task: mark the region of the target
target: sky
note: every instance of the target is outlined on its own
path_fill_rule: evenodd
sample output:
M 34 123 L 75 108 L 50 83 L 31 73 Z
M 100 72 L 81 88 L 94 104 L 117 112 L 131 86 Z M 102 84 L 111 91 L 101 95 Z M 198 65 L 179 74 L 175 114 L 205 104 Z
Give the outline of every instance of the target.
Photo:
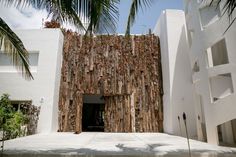
M 183 10 L 183 0 L 152 0 L 154 1 L 153 5 L 149 8 L 146 8 L 142 10 L 140 10 L 136 19 L 135 23 L 131 29 L 131 33 L 134 34 L 143 34 L 147 33 L 149 29 L 153 29 L 155 26 L 159 17 L 163 10 L 168 9 L 176 9 Z M 121 0 L 121 3 L 119 7 L 120 16 L 118 25 L 117 30 L 118 33 L 125 33 L 126 28 L 126 24 L 128 17 L 131 0 Z
M 44 10 L 39 11 L 31 7 L 20 10 L 17 9 L 12 7 L 10 8 L 0 6 L 0 17 L 5 20 L 9 26 L 13 29 L 35 29 L 42 28 L 42 19 L 46 20 L 47 18 L 47 12 Z M 162 11 L 166 9 L 178 9 L 183 10 L 183 0 L 153 0 L 154 2 L 151 7 L 140 10 L 136 19 L 135 23 L 131 29 L 131 34 L 144 34 L 148 32 L 148 29 L 153 29 Z M 116 33 L 123 34 L 125 33 L 127 19 L 128 19 L 129 10 L 131 2 L 131 0 L 121 0 L 121 2 L 119 6 L 119 10 L 120 14 Z

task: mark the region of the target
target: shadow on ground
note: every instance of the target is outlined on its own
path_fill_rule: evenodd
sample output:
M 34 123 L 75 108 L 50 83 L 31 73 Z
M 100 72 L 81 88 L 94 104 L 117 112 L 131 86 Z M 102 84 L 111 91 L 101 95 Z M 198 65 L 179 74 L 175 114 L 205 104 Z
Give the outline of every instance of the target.
M 3 155 L 3 157 L 59 157 L 102 157 L 104 156 L 119 157 L 123 156 L 128 157 L 140 156 L 145 157 L 189 157 L 189 152 L 184 149 L 172 150 L 165 151 L 161 148 L 164 146 L 169 146 L 166 144 L 149 144 L 146 148 L 130 147 L 124 146 L 124 144 L 117 144 L 116 146 L 117 150 L 115 151 L 99 150 L 87 148 L 81 148 L 77 149 L 73 148 L 60 149 L 46 150 L 39 150 L 35 151 L 31 150 L 12 150 L 10 151 L 6 150 Z M 236 152 L 230 152 L 232 153 L 221 151 L 223 152 L 219 152 L 211 151 L 207 150 L 195 150 L 191 153 L 191 157 L 236 157 Z

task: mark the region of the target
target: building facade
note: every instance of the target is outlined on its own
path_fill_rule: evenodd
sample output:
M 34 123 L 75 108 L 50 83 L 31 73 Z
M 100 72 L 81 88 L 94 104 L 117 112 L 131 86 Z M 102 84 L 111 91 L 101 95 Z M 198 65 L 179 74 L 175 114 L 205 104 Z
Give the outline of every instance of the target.
M 236 113 L 236 105 L 235 107 L 236 96 L 234 91 L 236 86 L 236 70 L 235 66 L 236 60 L 235 50 L 236 32 L 236 23 L 233 24 L 228 31 L 226 31 L 229 25 L 229 20 L 226 12 L 226 15 L 223 8 L 225 1 L 223 1 L 217 8 L 217 2 L 215 2 L 209 7 L 210 1 L 203 1 L 185 0 L 185 11 L 189 45 L 190 49 L 190 58 L 192 70 L 192 74 L 194 89 L 194 101 L 196 108 L 197 123 L 199 139 L 206 140 L 210 143 L 217 144 L 235 144 L 236 140 L 236 127 L 235 123 Z
M 163 118 L 162 105 L 162 78 L 160 52 L 159 38 L 152 34 L 135 36 L 113 35 L 84 36 L 76 33 L 66 32 L 65 37 L 60 91 L 59 114 L 59 132 L 72 131 L 78 133 L 85 131 L 125 132 L 162 132 L 162 122 Z M 104 100 L 100 103 L 100 101 L 89 103 L 85 101 L 86 97 L 91 99 L 95 98 Z M 88 117 L 94 117 L 92 119 Z
M 160 37 L 161 53 L 162 59 L 163 87 L 164 93 L 163 100 L 164 120 L 163 118 L 164 132 L 176 135 L 185 136 L 185 128 L 182 117 L 184 111 L 187 115 L 187 126 L 191 138 L 218 145 L 226 145 L 235 146 L 236 140 L 236 108 L 234 104 L 236 97 L 234 93 L 236 80 L 235 75 L 235 65 L 236 57 L 234 53 L 235 48 L 234 44 L 236 40 L 236 26 L 235 22 L 227 31 L 229 24 L 229 20 L 227 14 L 223 15 L 223 4 L 220 4 L 218 8 L 215 2 L 210 7 L 210 1 L 197 1 L 185 0 L 185 11 L 169 10 L 165 10 L 160 17 L 153 32 Z

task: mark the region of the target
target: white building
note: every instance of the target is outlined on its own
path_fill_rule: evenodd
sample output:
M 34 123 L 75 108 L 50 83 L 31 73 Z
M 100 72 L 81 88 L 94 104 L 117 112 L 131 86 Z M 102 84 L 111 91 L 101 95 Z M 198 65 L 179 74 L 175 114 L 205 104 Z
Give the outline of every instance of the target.
M 235 145 L 236 141 L 236 96 L 234 92 L 236 88 L 236 70 L 235 66 L 236 62 L 235 46 L 236 38 L 236 23 L 233 24 L 227 32 L 225 32 L 229 25 L 227 14 L 222 17 L 223 11 L 222 10 L 223 4 L 220 4 L 220 7 L 216 9 L 216 3 L 209 7 L 209 2 L 201 1 L 185 0 L 185 11 L 169 10 L 164 11 L 160 17 L 154 30 L 154 33 L 160 36 L 161 45 L 162 63 L 164 94 L 163 100 L 164 106 L 164 131 L 172 134 L 185 136 L 182 115 L 184 111 L 187 115 L 187 124 L 189 132 L 191 138 L 196 138 L 199 140 L 214 144 L 225 145 Z M 180 125 L 177 117 L 180 116 Z
M 21 76 L 13 66 L 11 62 L 6 54 L 1 52 L 0 55 L 0 96 L 4 93 L 10 94 L 10 98 L 17 101 L 28 100 L 32 101 L 32 105 L 40 105 L 41 109 L 39 117 L 38 128 L 38 132 L 43 133 L 47 132 L 56 131 L 58 127 L 57 117 L 58 111 L 58 103 L 59 93 L 60 79 L 62 55 L 63 39 L 62 33 L 60 29 L 41 29 L 39 30 L 19 30 L 15 31 L 17 35 L 21 38 L 25 46 L 29 52 L 29 59 L 31 66 L 30 68 L 34 78 L 35 79 L 31 81 L 27 81 L 23 78 Z
M 236 97 L 235 93 L 236 85 L 236 67 L 235 69 L 236 59 L 235 47 L 236 39 L 236 23 L 233 24 L 229 30 L 225 32 L 229 24 L 227 13 L 223 16 L 223 7 L 225 0 L 221 3 L 219 8 L 216 9 L 216 3 L 209 7 L 209 1 L 205 1 L 185 0 L 185 12 L 187 24 L 188 36 L 190 51 L 190 58 L 193 74 L 192 74 L 194 89 L 194 104 L 196 108 L 196 116 L 199 117 L 197 123 L 199 139 L 204 139 L 204 127 L 206 130 L 208 143 L 219 144 L 222 142 L 226 144 L 235 144 L 236 140 L 236 123 L 234 119 L 236 119 L 236 105 L 235 107 Z
M 163 98 L 164 116 L 164 132 L 176 135 L 185 136 L 186 132 L 182 116 L 183 112 L 185 112 L 187 116 L 187 125 L 189 132 L 191 138 L 197 138 L 195 114 L 194 110 L 193 95 L 193 87 L 191 75 L 191 66 L 189 58 L 189 50 L 185 23 L 185 15 L 183 11 L 179 10 L 165 10 L 161 15 L 154 30 L 154 34 L 158 35 L 160 37 L 161 53 L 162 62 L 163 82 L 163 86 L 164 94 Z M 179 116 L 180 120 L 177 120 Z

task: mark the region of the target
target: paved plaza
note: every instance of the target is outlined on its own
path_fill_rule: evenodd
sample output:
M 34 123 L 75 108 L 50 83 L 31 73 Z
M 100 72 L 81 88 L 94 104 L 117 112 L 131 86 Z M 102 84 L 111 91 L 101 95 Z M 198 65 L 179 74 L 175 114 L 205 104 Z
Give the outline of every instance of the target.
M 169 135 L 161 133 L 102 133 L 84 132 L 80 134 L 63 133 L 39 134 L 15 139 L 5 142 L 5 156 L 20 156 L 24 157 L 31 156 L 29 157 L 57 156 L 61 156 L 65 157 L 70 156 L 87 156 L 91 157 L 96 156 L 150 156 L 186 157 L 184 156 L 189 157 L 188 151 L 187 140 L 181 137 Z M 236 157 L 236 148 L 214 146 L 209 144 L 193 140 L 190 140 L 191 152 L 192 157 L 196 156 L 203 157 Z

